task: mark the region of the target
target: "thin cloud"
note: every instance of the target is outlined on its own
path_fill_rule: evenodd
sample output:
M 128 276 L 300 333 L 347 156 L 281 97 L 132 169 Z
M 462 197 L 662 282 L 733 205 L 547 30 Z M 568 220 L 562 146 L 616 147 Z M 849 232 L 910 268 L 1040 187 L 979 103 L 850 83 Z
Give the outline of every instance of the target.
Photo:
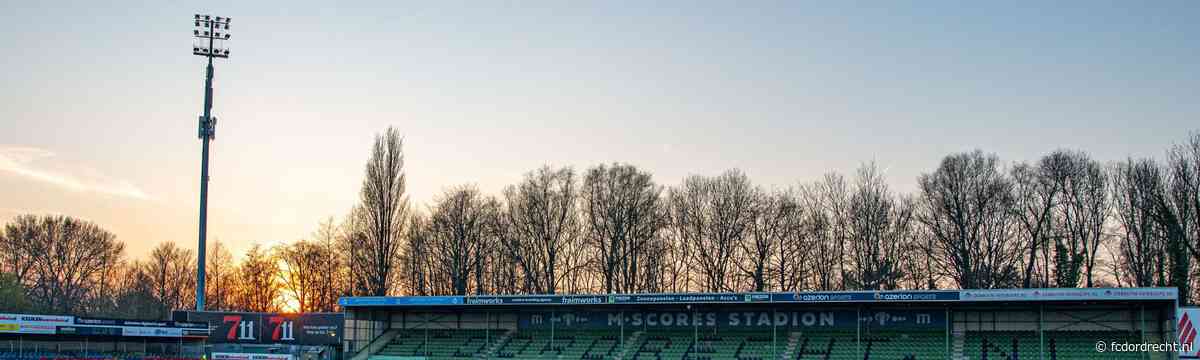
M 50 184 L 78 192 L 88 192 L 146 200 L 150 199 L 149 195 L 133 184 L 125 180 L 115 179 L 97 175 L 89 176 L 80 176 L 67 171 L 48 168 L 45 163 L 54 158 L 56 154 L 48 150 L 33 147 L 11 146 L 0 145 L 0 173 L 10 173 L 29 179 Z

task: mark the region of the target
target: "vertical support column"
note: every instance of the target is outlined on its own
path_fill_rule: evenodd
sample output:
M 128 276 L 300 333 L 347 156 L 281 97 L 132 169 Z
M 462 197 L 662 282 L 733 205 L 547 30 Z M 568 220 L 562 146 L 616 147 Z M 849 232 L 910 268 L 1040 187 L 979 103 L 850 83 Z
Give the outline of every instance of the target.
M 777 351 L 777 322 L 776 324 L 777 309 L 774 307 L 772 307 L 772 320 L 771 318 L 772 326 L 772 358 L 778 359 L 779 357 Z
M 945 329 L 945 342 L 944 347 L 945 359 L 950 360 L 952 356 L 950 341 L 952 329 L 952 321 L 949 310 L 949 306 L 944 309 L 944 321 L 946 322 Z
M 619 347 L 623 350 L 625 345 L 624 342 L 625 338 L 624 325 L 625 321 L 624 308 L 619 313 L 620 319 L 619 324 L 620 328 L 619 343 Z
M 856 331 L 856 352 L 859 358 L 865 357 L 862 351 L 861 342 L 861 305 L 856 306 L 856 315 L 855 319 Z
M 1044 360 L 1046 351 L 1045 347 L 1044 324 L 1044 304 L 1039 304 L 1038 323 L 1039 345 L 1039 359 Z
M 214 72 L 212 64 L 212 56 L 209 55 L 206 72 L 204 114 L 201 120 L 202 156 L 200 187 L 199 222 L 199 238 L 197 252 L 198 256 L 197 265 L 196 310 L 203 311 L 205 304 L 206 233 L 207 211 L 208 165 L 210 141 L 212 137 L 213 126 L 211 114 L 212 102 L 212 84 Z M 212 47 L 212 40 L 210 37 L 209 42 L 210 55 Z M 212 22 L 208 26 L 212 28 Z
M 552 310 L 551 316 L 549 320 L 550 320 L 551 326 L 551 332 L 549 345 L 552 350 L 554 348 L 555 336 L 555 331 L 556 310 Z
M 1169 315 L 1166 308 L 1158 307 L 1156 311 L 1153 312 L 1158 315 L 1154 319 L 1154 331 L 1158 331 L 1158 336 L 1164 340 L 1171 338 L 1177 342 L 1178 335 L 1175 334 L 1175 330 L 1170 330 L 1170 335 L 1168 335 L 1168 329 L 1175 329 L 1175 326 L 1170 326 L 1170 328 L 1164 328 L 1164 324 L 1179 324 L 1175 322 L 1176 308 L 1171 306 Z M 1172 352 L 1168 359 L 1174 360 L 1180 358 L 1180 354 Z M 1169 323 L 1166 319 L 1171 319 Z
M 1145 344 L 1147 342 L 1145 328 L 1145 316 L 1144 305 L 1139 305 L 1139 316 L 1140 322 L 1139 326 L 1141 337 L 1141 343 Z M 1147 353 L 1143 353 L 1141 358 L 1145 358 L 1149 355 Z

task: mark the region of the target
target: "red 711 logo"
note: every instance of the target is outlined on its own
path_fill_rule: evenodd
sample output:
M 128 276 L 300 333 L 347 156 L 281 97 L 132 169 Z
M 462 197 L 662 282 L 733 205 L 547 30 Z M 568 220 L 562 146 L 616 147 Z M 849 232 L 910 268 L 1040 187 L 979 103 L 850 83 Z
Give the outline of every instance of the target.
M 241 315 L 225 315 L 223 318 L 223 323 L 228 324 L 229 328 L 226 338 L 231 341 L 236 340 L 255 340 L 254 321 L 243 321 Z
M 289 341 L 294 340 L 294 321 L 281 316 L 271 316 L 268 321 L 273 328 L 272 335 L 272 341 Z

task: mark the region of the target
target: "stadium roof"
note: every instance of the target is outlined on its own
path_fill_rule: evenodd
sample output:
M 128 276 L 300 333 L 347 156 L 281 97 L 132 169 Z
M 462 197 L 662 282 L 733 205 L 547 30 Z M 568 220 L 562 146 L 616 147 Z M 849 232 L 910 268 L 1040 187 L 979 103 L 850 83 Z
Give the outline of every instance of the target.
M 611 304 L 615 305 L 674 304 L 764 304 L 772 303 L 787 304 L 816 303 L 898 303 L 1009 302 L 1129 301 L 1175 301 L 1178 295 L 1176 288 L 1045 288 L 1039 289 L 945 290 L 910 291 L 872 291 L 705 293 L 617 294 L 583 295 L 494 295 L 472 296 L 410 296 L 388 297 L 344 297 L 339 299 L 339 305 L 345 307 L 419 307 L 444 306 L 533 305 L 592 305 Z

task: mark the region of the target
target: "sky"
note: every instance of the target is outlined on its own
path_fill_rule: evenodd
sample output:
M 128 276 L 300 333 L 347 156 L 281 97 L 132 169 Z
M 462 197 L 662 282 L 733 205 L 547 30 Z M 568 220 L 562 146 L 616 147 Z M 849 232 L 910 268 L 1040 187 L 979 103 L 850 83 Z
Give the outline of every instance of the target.
M 160 241 L 195 249 L 201 143 L 195 135 L 203 99 L 204 59 L 190 54 L 194 13 L 231 16 L 230 59 L 216 61 L 214 113 L 219 119 L 211 156 L 209 235 L 239 254 L 255 243 L 270 246 L 309 237 L 322 219 L 343 217 L 354 205 L 373 136 L 392 125 L 404 135 L 409 190 L 414 206 L 422 209 L 444 188 L 470 183 L 493 195 L 540 165 L 586 167 L 609 162 L 629 162 L 652 172 L 659 184 L 674 185 L 690 174 L 714 175 L 731 168 L 743 169 L 756 183 L 769 187 L 812 181 L 831 171 L 849 173 L 868 160 L 881 165 L 896 192 L 914 192 L 919 174 L 932 171 L 946 154 L 977 149 L 997 154 L 1004 162 L 1029 161 L 1057 148 L 1086 150 L 1100 160 L 1162 156 L 1166 148 L 1200 127 L 1200 40 L 1200 1 L 1062 1 L 978 2 L 945 1 L 619 2 L 192 1 L 101 2 L 4 1 L 0 85 L 0 224 L 19 214 L 62 214 L 92 220 L 119 236 L 131 258 L 143 257 Z

